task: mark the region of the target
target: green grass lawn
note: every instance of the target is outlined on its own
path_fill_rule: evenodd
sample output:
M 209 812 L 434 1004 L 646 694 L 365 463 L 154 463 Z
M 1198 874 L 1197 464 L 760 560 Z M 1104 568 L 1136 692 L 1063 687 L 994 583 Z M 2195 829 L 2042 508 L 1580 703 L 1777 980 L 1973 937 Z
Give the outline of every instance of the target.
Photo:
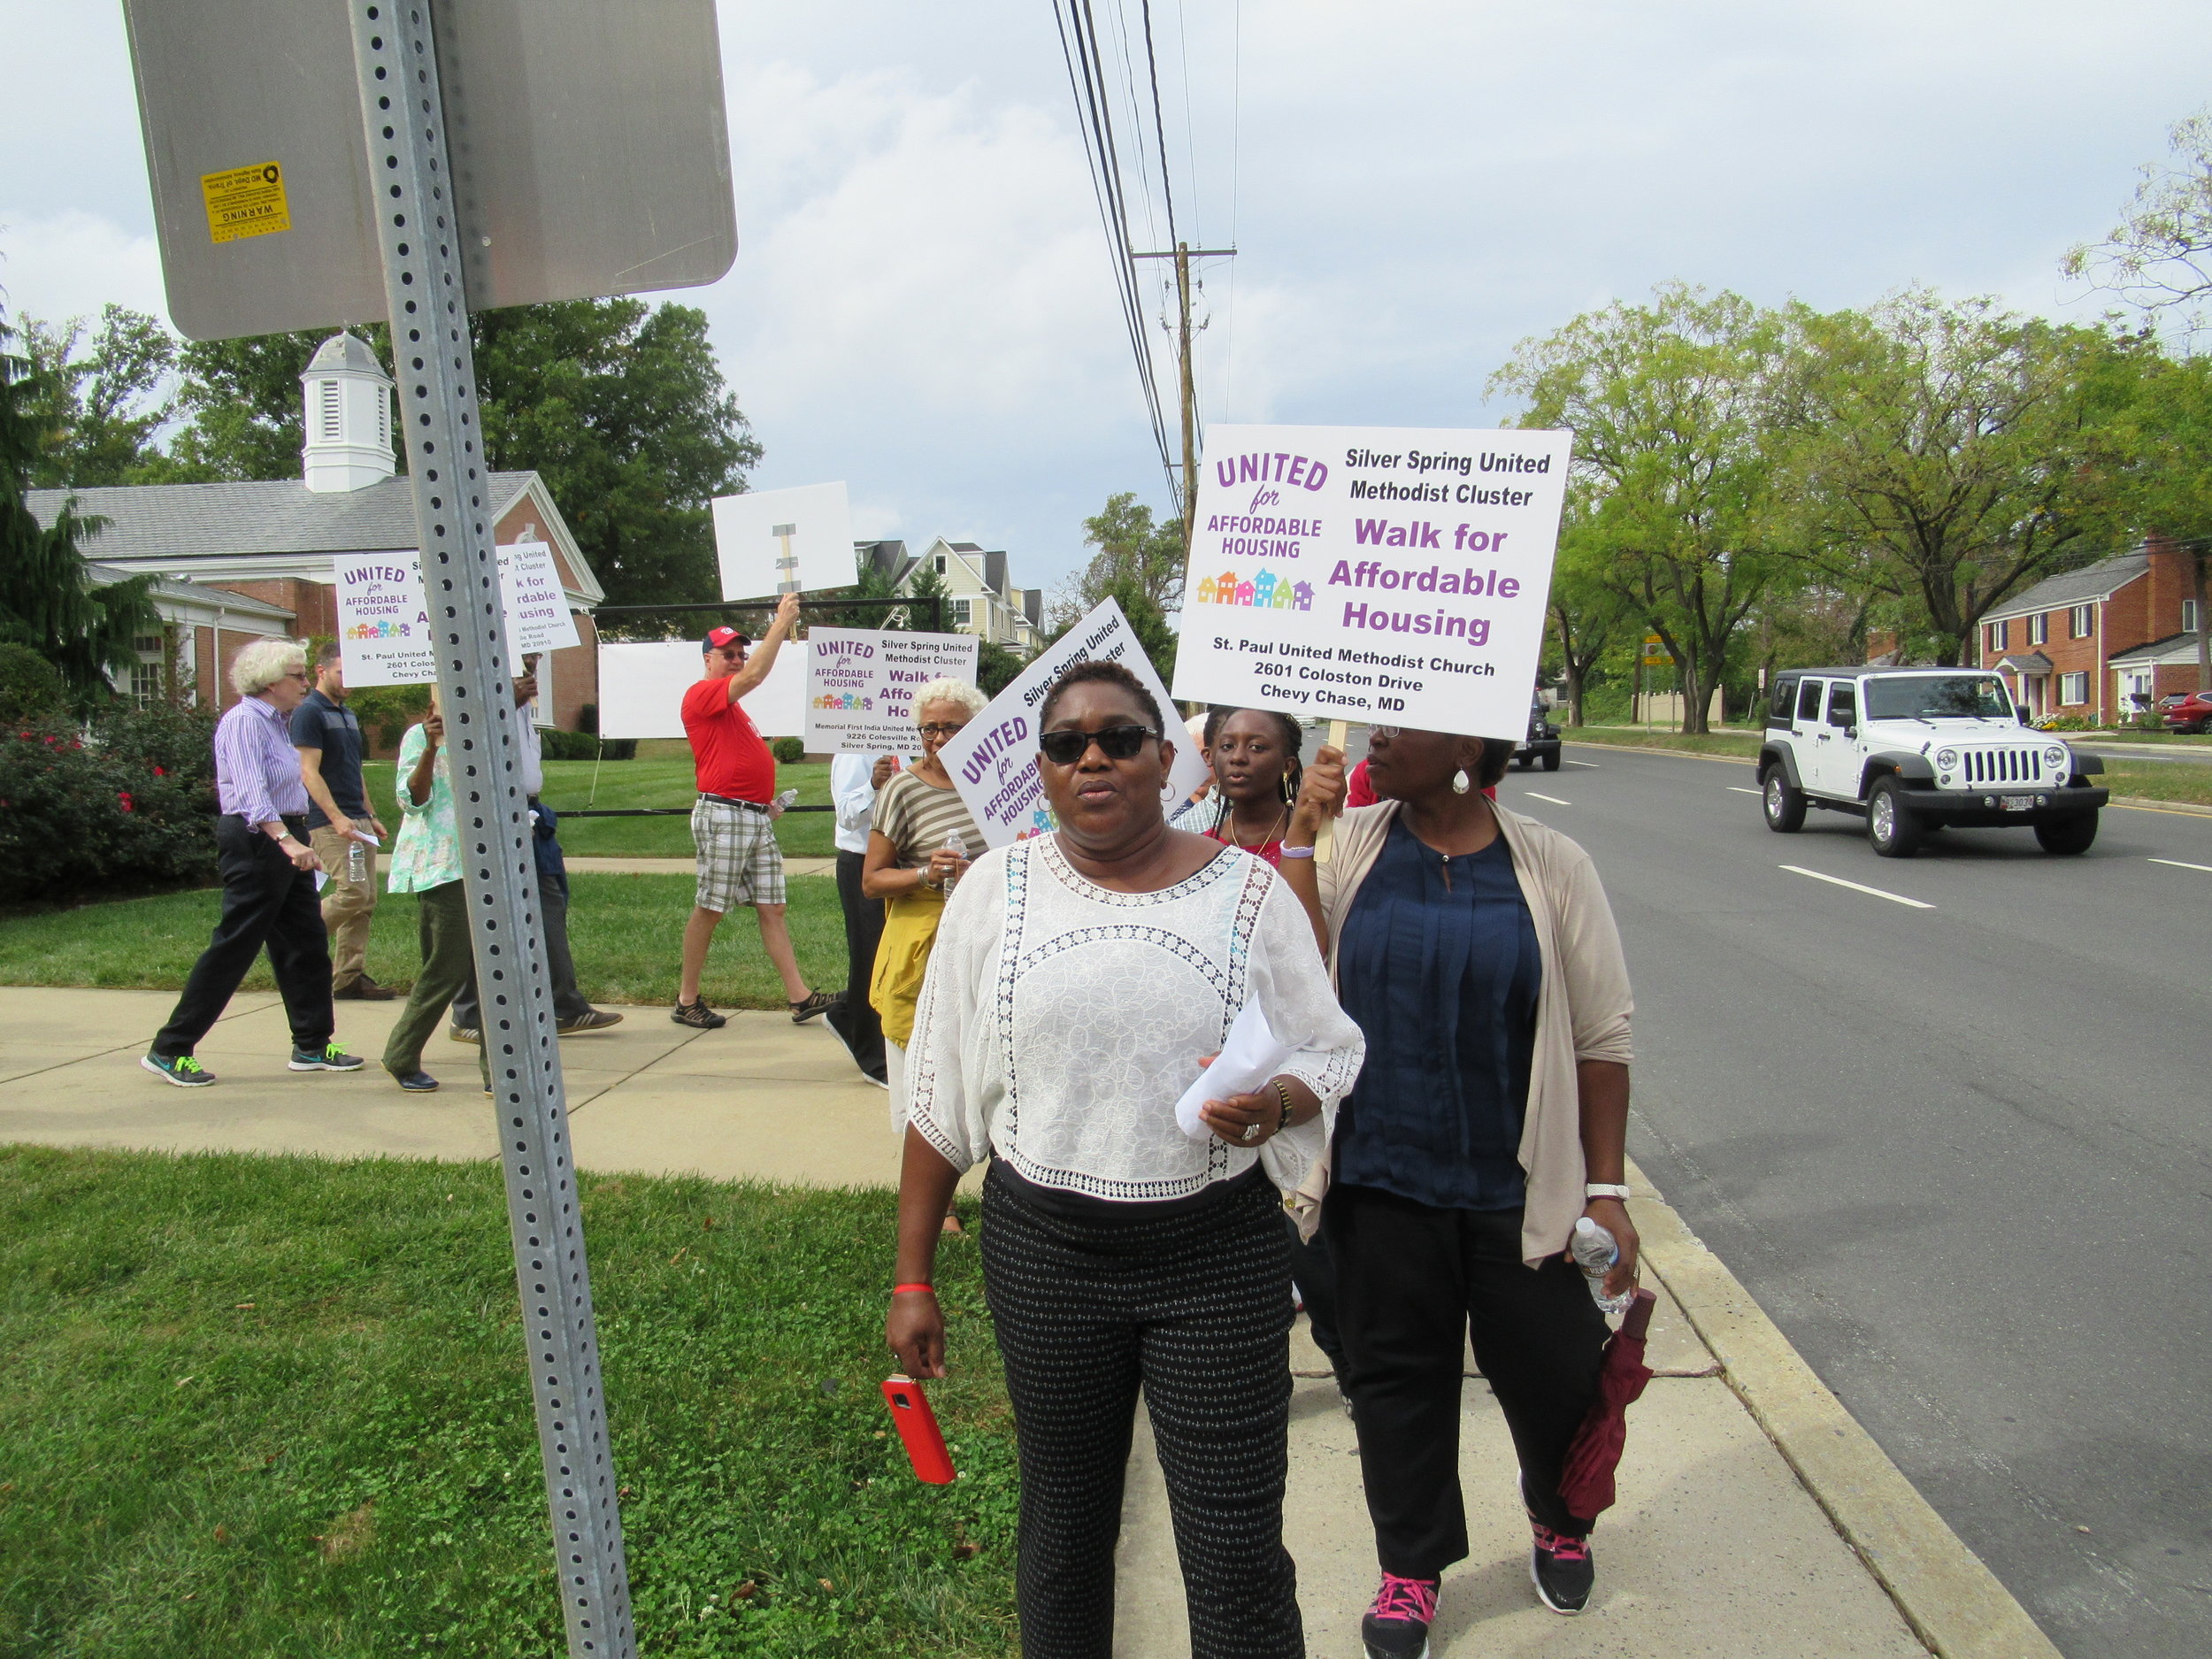
M 211 933 L 219 909 L 219 891 L 208 889 L 39 912 L 0 915 L 0 983 L 179 989 Z M 672 1004 L 677 995 L 682 929 L 692 908 L 696 882 L 689 876 L 572 874 L 569 934 L 581 989 L 595 1002 Z M 718 1006 L 772 1009 L 786 1006 L 782 986 L 767 962 L 751 910 L 730 913 L 717 933 L 702 989 L 706 1000 Z M 835 883 L 826 877 L 795 877 L 788 879 L 787 918 L 803 973 L 812 986 L 837 991 L 847 982 L 847 952 Z M 375 914 L 369 955 L 370 976 L 396 988 L 410 987 L 421 961 L 412 895 L 384 894 Z M 265 953 L 244 982 L 247 989 L 273 989 Z
M 2116 796 L 2212 806 L 2212 767 L 2177 762 L 2132 762 L 2122 758 L 2104 757 L 2104 772 L 2099 780 Z M 1582 728 L 1561 727 L 1565 741 L 1601 746 L 1652 749 L 1697 754 L 1755 757 L 1763 739 L 1750 733 L 1723 733 L 1693 736 L 1670 732 L 1647 732 L 1640 727 L 1590 726 Z M 2187 745 L 2205 742 L 2201 739 L 2184 738 L 2165 741 Z M 2055 733 L 2061 740 L 2075 734 Z
M 695 774 L 687 752 L 678 757 L 639 758 L 622 762 L 548 761 L 543 798 L 560 814 L 587 808 L 689 808 L 696 798 Z M 563 819 L 558 836 L 565 852 L 573 856 L 691 858 L 694 852 L 687 816 L 644 818 Z M 826 812 L 787 814 L 776 826 L 779 843 L 789 856 L 830 856 L 834 855 L 833 815 Z M 778 766 L 778 788 L 797 787 L 800 804 L 829 805 L 829 763 L 811 762 Z M 372 761 L 365 766 L 365 782 L 380 818 L 396 832 L 394 763 Z
M 413 1653 L 539 1659 L 565 1648 L 498 1166 L 0 1148 L 0 1655 L 143 1659 L 220 1654 L 240 1659 L 375 1659 Z M 880 1334 L 894 1222 L 893 1194 L 582 1175 L 580 1181 L 641 1651 L 665 1659 L 1011 1655 L 1015 1461 L 1011 1425 L 971 1244 L 949 1244 L 937 1273 L 956 1370 L 931 1393 L 964 1479 L 949 1488 L 914 1480 L 876 1388 L 889 1369 Z

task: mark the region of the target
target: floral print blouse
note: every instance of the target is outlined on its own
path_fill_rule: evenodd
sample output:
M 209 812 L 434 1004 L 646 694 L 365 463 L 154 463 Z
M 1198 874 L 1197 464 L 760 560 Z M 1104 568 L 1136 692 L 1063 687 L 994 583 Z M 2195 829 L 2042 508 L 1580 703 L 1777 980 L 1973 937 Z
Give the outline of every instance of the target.
M 404 818 L 390 853 L 388 892 L 422 892 L 461 879 L 463 868 L 448 755 L 442 748 L 433 768 L 428 801 L 419 807 L 408 795 L 407 782 L 428 743 L 425 727 L 419 723 L 406 731 L 398 756 L 396 793 Z

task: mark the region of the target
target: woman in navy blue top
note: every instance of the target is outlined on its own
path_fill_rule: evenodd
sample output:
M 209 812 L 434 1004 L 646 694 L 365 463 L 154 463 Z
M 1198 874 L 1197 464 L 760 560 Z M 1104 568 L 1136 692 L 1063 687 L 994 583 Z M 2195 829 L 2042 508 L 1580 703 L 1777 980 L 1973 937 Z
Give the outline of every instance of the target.
M 1563 837 L 1484 799 L 1508 764 L 1513 743 L 1379 726 L 1371 730 L 1368 771 L 1379 803 L 1345 815 L 1327 866 L 1302 856 L 1340 774 L 1340 757 L 1324 749 L 1286 840 L 1283 871 L 1329 926 L 1338 999 L 1367 1039 L 1365 1067 L 1339 1110 L 1322 1225 L 1336 1269 L 1336 1317 L 1383 1581 L 1362 1627 L 1369 1659 L 1417 1659 L 1425 1653 L 1442 1573 L 1470 1549 L 1457 1469 L 1463 1345 L 1469 1341 L 1513 1434 L 1533 1533 L 1530 1568 L 1543 1604 L 1565 1614 L 1586 1607 L 1595 1575 L 1586 1541 L 1594 1517 L 1571 1515 L 1558 1494 L 1566 1451 L 1593 1402 L 1607 1327 L 1566 1248 L 1575 1219 L 1585 1213 L 1617 1235 L 1623 1258 L 1610 1289 L 1625 1288 L 1633 1269 L 1636 1237 L 1620 1198 L 1627 1101 L 1627 981 L 1609 912 L 1586 856 Z

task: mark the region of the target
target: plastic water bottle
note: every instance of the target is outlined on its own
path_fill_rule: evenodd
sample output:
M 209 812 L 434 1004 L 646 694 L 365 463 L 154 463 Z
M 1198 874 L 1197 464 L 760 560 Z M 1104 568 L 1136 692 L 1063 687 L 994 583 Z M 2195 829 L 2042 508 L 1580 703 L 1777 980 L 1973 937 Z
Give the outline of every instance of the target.
M 1577 1219 L 1570 1249 L 1585 1275 L 1592 1295 L 1601 1311 L 1609 1316 L 1624 1312 L 1634 1300 L 1633 1287 L 1618 1296 L 1607 1296 L 1603 1287 L 1605 1279 L 1618 1259 L 1617 1241 L 1609 1231 L 1586 1216 Z
M 797 787 L 789 787 L 779 793 L 775 798 L 775 803 L 780 810 L 787 811 L 797 803 L 799 793 Z
M 964 860 L 969 856 L 968 850 L 964 838 L 956 831 L 948 836 L 941 849 Z M 949 899 L 956 886 L 958 878 L 956 872 L 947 876 L 942 884 L 941 890 Z
M 346 878 L 349 884 L 357 886 L 365 885 L 367 879 L 367 861 L 365 846 L 357 838 L 349 833 L 346 863 Z

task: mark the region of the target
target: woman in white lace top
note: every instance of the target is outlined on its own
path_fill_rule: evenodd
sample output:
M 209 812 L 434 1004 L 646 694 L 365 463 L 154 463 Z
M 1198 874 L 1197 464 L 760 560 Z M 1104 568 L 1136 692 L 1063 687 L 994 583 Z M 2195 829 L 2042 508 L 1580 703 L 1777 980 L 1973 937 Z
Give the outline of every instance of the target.
M 1022 1485 L 1018 1588 L 1024 1652 L 1033 1659 L 1106 1659 L 1112 1647 L 1112 1558 L 1137 1392 L 1141 1383 L 1177 1521 L 1195 1655 L 1302 1655 L 1294 1568 L 1279 1538 L 1288 1402 L 1289 1253 L 1276 1188 L 1294 1188 L 1325 1149 L 1335 1105 L 1357 1075 L 1363 1041 L 1334 1001 L 1305 910 L 1267 864 L 1164 824 L 1160 800 L 1172 752 L 1159 708 L 1132 673 L 1114 663 L 1082 663 L 1062 675 L 1040 710 L 1040 769 L 1060 831 L 991 852 L 974 864 L 949 904 L 919 1002 L 910 1056 L 898 1273 L 886 1336 L 911 1376 L 943 1375 L 943 1324 L 928 1286 L 945 1203 L 962 1171 L 987 1156 L 981 1248 L 988 1297 L 1018 1424 Z M 1178 1127 L 1174 1104 L 1251 999 L 1291 1056 L 1258 1091 L 1207 1103 L 1201 1141 Z

